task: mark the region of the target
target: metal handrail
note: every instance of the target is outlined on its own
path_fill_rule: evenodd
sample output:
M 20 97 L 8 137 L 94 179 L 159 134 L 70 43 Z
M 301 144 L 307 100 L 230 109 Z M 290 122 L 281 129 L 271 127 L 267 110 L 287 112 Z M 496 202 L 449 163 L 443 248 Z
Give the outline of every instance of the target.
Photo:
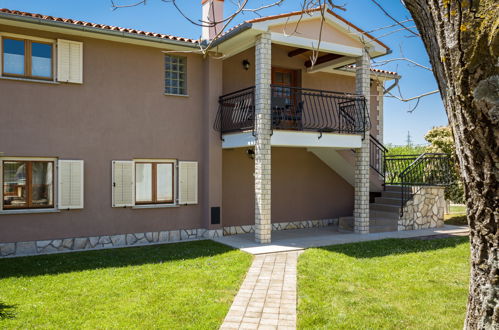
M 380 175 L 385 179 L 385 161 L 386 153 L 388 150 L 383 144 L 372 135 L 370 135 L 370 167 Z
M 449 155 L 441 153 L 423 153 L 415 160 L 403 171 L 399 175 L 401 182 L 401 203 L 400 214 L 402 217 L 404 208 L 408 201 L 410 201 L 416 193 L 409 192 L 409 188 L 415 186 L 442 186 L 449 185 L 452 180 L 451 176 L 450 159 Z

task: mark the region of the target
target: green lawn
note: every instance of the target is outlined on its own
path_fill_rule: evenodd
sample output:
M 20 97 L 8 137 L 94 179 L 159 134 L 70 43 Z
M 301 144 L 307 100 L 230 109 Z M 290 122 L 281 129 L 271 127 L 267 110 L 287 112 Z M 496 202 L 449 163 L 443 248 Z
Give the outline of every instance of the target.
M 445 239 L 423 240 L 408 239 L 400 240 L 394 239 L 334 246 L 307 250 L 300 256 L 298 266 L 298 326 L 303 329 L 462 329 L 465 315 L 468 287 L 469 262 L 469 245 L 467 237 Z
M 445 224 L 452 225 L 463 226 L 467 226 L 468 224 L 466 216 L 466 206 L 462 205 L 451 205 L 450 208 L 450 213 L 445 215 Z
M 221 324 L 252 260 L 252 256 L 210 241 L 196 241 L 185 243 L 107 250 L 0 260 L 0 328 L 43 328 L 66 329 L 70 328 L 105 329 L 143 328 L 180 329 L 217 329 Z

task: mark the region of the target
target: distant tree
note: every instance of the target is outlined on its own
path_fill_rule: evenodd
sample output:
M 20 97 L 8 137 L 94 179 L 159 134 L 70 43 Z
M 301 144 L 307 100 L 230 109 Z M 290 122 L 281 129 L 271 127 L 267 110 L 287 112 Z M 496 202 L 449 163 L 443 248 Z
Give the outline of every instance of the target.
M 455 203 L 464 203 L 464 189 L 462 180 L 459 171 L 459 167 L 457 162 L 455 145 L 452 130 L 449 126 L 442 126 L 438 127 L 434 127 L 427 132 L 424 138 L 429 144 L 426 148 L 426 152 L 435 153 L 445 153 L 449 155 L 453 163 L 452 182 L 450 186 L 446 187 L 445 194 L 446 199 Z
M 387 156 L 388 155 L 419 155 L 425 152 L 426 150 L 426 146 L 420 145 L 413 145 L 411 144 L 410 146 L 406 145 L 402 145 L 386 144 L 385 146 L 388 150 Z

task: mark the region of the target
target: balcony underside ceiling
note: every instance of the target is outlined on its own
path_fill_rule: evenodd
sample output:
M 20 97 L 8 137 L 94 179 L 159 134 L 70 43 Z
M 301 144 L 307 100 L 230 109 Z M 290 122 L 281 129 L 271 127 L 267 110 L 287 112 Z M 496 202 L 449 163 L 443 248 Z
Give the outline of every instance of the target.
M 353 149 L 360 148 L 363 136 L 359 134 L 344 134 L 330 133 L 310 132 L 296 131 L 274 130 L 271 139 L 271 145 L 277 147 L 294 147 L 313 148 L 322 147 L 340 149 Z M 252 132 L 248 131 L 249 132 L 229 133 L 223 135 L 223 140 L 222 145 L 224 149 L 250 147 L 255 146 L 255 138 Z

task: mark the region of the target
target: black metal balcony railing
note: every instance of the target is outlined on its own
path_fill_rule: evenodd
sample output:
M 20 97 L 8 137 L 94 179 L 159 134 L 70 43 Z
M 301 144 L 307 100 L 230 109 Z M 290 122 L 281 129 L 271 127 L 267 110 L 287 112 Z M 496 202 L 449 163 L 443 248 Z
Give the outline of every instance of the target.
M 220 134 L 241 131 L 254 130 L 255 106 L 255 86 L 224 95 L 219 98 L 219 108 L 214 128 L 222 133 Z
M 364 96 L 319 90 L 271 85 L 271 112 L 273 129 L 343 133 L 350 134 L 362 134 L 369 129 L 369 118 L 366 114 L 366 104 Z M 255 88 L 251 87 L 236 92 L 221 96 L 219 100 L 219 113 L 214 127 L 223 134 L 232 132 L 254 130 L 255 108 Z

